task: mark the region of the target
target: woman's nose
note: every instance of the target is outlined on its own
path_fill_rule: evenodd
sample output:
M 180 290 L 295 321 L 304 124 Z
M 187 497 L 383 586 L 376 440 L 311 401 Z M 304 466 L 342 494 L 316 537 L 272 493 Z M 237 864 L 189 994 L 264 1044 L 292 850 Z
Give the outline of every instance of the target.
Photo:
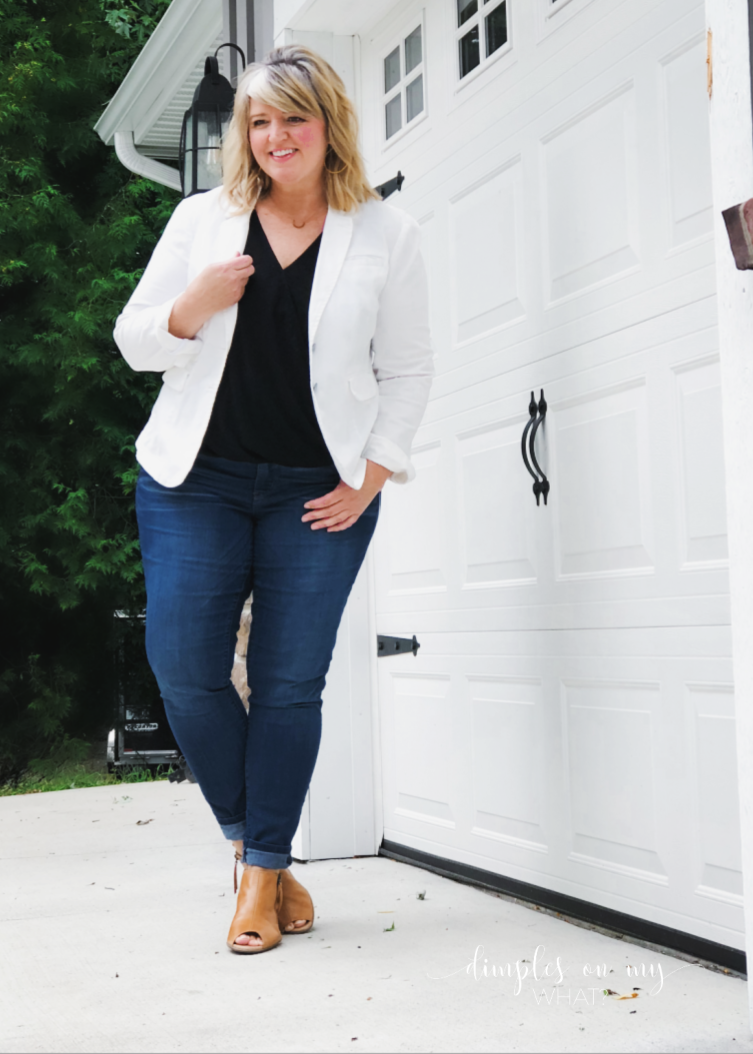
M 284 123 L 285 122 L 273 120 L 270 124 L 269 131 L 269 139 L 274 142 L 278 142 L 285 139 L 287 135 L 287 129 Z

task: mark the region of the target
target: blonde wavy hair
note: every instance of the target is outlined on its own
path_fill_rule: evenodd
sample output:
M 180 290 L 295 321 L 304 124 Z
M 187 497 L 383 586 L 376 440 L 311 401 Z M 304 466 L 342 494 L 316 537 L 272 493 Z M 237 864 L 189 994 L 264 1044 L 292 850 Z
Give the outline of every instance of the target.
M 222 146 L 223 187 L 233 211 L 239 213 L 252 209 L 270 190 L 273 181 L 261 169 L 252 154 L 249 143 L 250 85 L 253 99 L 288 113 L 295 112 L 325 120 L 328 143 L 324 167 L 325 194 L 330 207 L 343 212 L 352 211 L 367 200 L 380 197 L 367 181 L 358 144 L 358 123 L 354 107 L 347 95 L 343 81 L 329 63 L 310 49 L 301 45 L 285 45 L 271 51 L 262 62 L 250 64 L 239 79 L 235 96 L 234 113 Z

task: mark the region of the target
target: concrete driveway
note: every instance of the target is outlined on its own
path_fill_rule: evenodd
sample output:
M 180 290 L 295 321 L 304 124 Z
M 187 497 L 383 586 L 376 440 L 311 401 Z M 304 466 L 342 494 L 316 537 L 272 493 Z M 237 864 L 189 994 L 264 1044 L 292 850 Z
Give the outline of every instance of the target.
M 232 857 L 195 785 L 160 783 L 74 790 L 0 799 L 0 885 L 2 909 L 0 971 L 0 1050 L 7 1052 L 463 1051 L 753 1052 L 743 980 L 584 929 L 492 894 L 383 858 L 324 861 L 292 868 L 311 891 L 317 908 L 316 928 L 309 935 L 286 937 L 278 948 L 258 956 L 233 956 L 224 939 L 233 913 Z

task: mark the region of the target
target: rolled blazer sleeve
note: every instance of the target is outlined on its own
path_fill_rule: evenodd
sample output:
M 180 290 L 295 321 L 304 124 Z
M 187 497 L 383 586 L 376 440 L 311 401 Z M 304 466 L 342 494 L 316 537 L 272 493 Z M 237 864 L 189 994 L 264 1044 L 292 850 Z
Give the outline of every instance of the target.
M 428 285 L 426 271 L 420 247 L 420 227 L 411 217 L 405 216 L 405 222 L 391 254 L 388 277 L 381 294 L 378 320 L 373 339 L 373 366 L 379 389 L 379 407 L 377 417 L 362 456 L 392 470 L 394 482 L 406 483 L 416 475 L 410 461 L 411 445 L 424 413 L 434 372 L 429 327 Z
M 196 219 L 190 198 L 178 204 L 167 225 L 137 286 L 115 325 L 114 339 L 126 361 L 136 371 L 165 371 L 173 367 L 187 366 L 200 350 L 202 342 L 199 336 L 192 339 L 181 339 L 169 333 L 168 324 L 173 304 L 188 285 L 188 263 Z

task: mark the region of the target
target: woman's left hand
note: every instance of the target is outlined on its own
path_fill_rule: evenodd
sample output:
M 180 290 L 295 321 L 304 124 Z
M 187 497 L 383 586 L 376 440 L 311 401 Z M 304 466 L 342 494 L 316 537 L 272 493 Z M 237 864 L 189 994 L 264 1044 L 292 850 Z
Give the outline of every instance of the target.
M 311 521 L 311 530 L 326 528 L 328 532 L 345 530 L 354 524 L 383 487 L 392 472 L 377 463 L 367 460 L 366 474 L 362 487 L 358 490 L 352 488 L 341 480 L 335 489 L 322 497 L 305 503 L 304 508 L 311 510 L 302 517 L 303 522 Z

